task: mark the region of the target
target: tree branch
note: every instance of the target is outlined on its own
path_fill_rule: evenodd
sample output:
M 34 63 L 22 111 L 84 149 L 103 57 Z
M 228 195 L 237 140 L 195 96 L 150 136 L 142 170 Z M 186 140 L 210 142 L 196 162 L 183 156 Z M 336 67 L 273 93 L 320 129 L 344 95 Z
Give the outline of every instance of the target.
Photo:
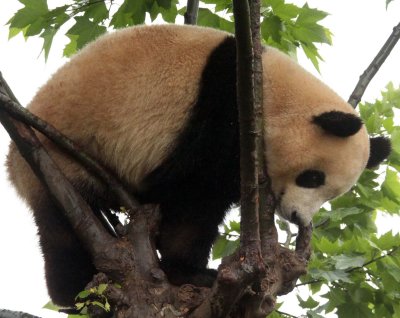
M 262 256 L 265 261 L 269 255 L 273 255 L 275 251 L 272 247 L 277 245 L 277 234 L 274 223 L 274 213 L 276 204 L 271 187 L 271 182 L 267 170 L 267 164 L 265 156 L 265 150 L 267 146 L 264 143 L 264 131 L 265 127 L 263 109 L 263 71 L 262 56 L 263 50 L 260 37 L 260 0 L 249 0 L 250 8 L 251 29 L 253 42 L 253 66 L 254 88 L 254 99 L 256 134 L 257 164 L 258 176 L 259 200 L 260 237 Z
M 199 6 L 199 0 L 188 0 L 187 2 L 187 6 L 186 11 L 184 15 L 184 24 L 187 24 L 196 25 L 197 21 L 198 12 Z
M 368 67 L 360 77 L 359 81 L 356 86 L 349 99 L 347 102 L 355 108 L 361 100 L 362 97 L 368 85 L 372 79 L 378 71 L 387 58 L 398 41 L 400 37 L 400 23 L 395 27 L 394 26 L 393 31 L 387 40 L 371 63 Z
M 120 291 L 115 291 L 109 300 L 116 308 L 123 305 L 127 313 L 125 317 L 157 317 L 164 303 L 169 303 L 171 295 L 166 293 L 171 287 L 167 284 L 165 274 L 158 268 L 158 260 L 153 241 L 157 220 L 157 213 L 154 207 L 144 206 L 139 210 L 133 209 L 131 222 L 129 223 L 127 237 L 116 239 L 109 235 L 83 199 L 75 190 L 51 159 L 30 127 L 10 117 L 4 110 L 0 107 L 0 121 L 6 129 L 17 146 L 20 152 L 58 205 L 63 208 L 65 214 L 79 239 L 88 251 L 98 271 L 104 271 L 115 282 L 121 283 L 122 287 Z M 5 81 L 0 82 L 0 94 L 6 94 L 9 89 Z M 157 304 L 149 314 L 149 300 Z M 96 275 L 94 282 L 101 281 L 108 284 L 107 276 L 100 281 Z M 0 106 L 4 105 L 4 101 L 0 100 Z
M 90 208 L 61 172 L 46 152 L 37 138 L 31 128 L 11 118 L 2 110 L 0 110 L 0 121 L 3 125 L 17 146 L 21 154 L 29 164 L 37 176 L 47 187 L 52 197 L 63 207 L 70 222 L 78 236 L 92 255 L 101 252 L 104 247 L 104 243 L 113 240 L 92 212 Z
M 36 316 L 23 312 L 19 312 L 15 311 L 7 310 L 0 309 L 0 318 L 41 318 L 37 316 Z
M 261 257 L 259 221 L 258 215 L 259 211 L 258 201 L 259 197 L 258 188 L 257 138 L 260 138 L 260 131 L 256 131 L 256 115 L 254 101 L 253 55 L 253 44 L 250 27 L 250 15 L 248 2 L 241 0 L 234 0 L 233 5 L 235 17 L 235 29 L 237 53 L 237 100 L 239 112 L 240 134 L 240 168 L 241 172 L 240 176 L 241 184 L 241 250 L 247 249 L 252 246 L 251 254 L 254 259 L 258 258 L 261 264 Z M 262 270 L 262 265 L 252 262 L 252 266 L 256 265 L 255 270 Z

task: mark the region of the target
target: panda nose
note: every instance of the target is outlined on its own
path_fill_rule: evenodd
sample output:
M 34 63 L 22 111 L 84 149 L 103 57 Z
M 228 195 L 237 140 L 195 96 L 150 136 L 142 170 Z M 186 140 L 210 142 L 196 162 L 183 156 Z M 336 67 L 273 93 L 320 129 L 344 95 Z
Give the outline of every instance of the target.
M 291 214 L 290 221 L 295 224 L 298 225 L 299 225 L 300 221 L 300 219 L 299 219 L 297 211 L 293 211 Z

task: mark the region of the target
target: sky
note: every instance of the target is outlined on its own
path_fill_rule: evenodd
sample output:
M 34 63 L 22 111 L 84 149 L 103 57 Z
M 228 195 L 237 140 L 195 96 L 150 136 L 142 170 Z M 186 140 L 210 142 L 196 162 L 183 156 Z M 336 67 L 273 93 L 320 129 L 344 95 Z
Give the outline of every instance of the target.
M 385 0 L 310 0 L 309 5 L 331 13 L 322 23 L 334 33 L 333 46 L 322 46 L 320 52 L 325 61 L 321 65 L 320 75 L 314 70 L 312 64 L 302 56 L 299 57 L 299 63 L 319 77 L 347 100 L 362 73 L 372 60 L 391 32 L 393 27 L 400 22 L 400 0 L 396 0 L 390 4 L 388 10 L 385 9 Z M 17 196 L 7 180 L 4 165 L 9 139 L 4 129 L 0 125 L 0 283 L 0 308 L 23 311 L 43 317 L 54 317 L 59 315 L 40 308 L 49 301 L 44 280 L 43 263 L 38 244 L 35 227 L 28 209 Z M 16 0 L 1 0 L 0 5 L 0 70 L 21 103 L 26 105 L 38 89 L 59 66 L 66 62 L 66 58 L 61 58 L 62 49 L 67 40 L 61 36 L 56 39 L 46 64 L 41 53 L 42 39 L 30 39 L 26 42 L 20 35 L 8 41 L 8 29 L 6 23 L 19 6 Z M 400 83 L 400 44 L 398 44 L 370 85 L 365 94 L 363 100 L 372 101 L 380 96 L 380 92 L 389 81 L 393 81 L 397 87 Z M 302 6 L 305 1 L 291 1 Z

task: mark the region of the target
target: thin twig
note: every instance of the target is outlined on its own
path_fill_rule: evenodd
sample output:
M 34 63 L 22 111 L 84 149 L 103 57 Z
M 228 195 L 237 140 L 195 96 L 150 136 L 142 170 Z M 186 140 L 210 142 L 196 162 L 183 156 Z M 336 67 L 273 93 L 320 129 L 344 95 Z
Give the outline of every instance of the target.
M 378 257 L 374 258 L 369 261 L 366 262 L 360 266 L 356 267 L 346 270 L 347 273 L 349 273 L 359 269 L 361 269 L 367 266 L 380 260 L 389 256 L 392 256 L 398 249 L 399 251 L 400 246 L 396 246 L 390 251 L 384 255 L 382 255 Z
M 276 310 L 274 311 L 278 313 L 281 315 L 283 315 L 290 318 L 298 318 L 298 317 L 282 311 Z
M 393 31 L 387 40 L 371 63 L 368 67 L 360 77 L 359 81 L 356 86 L 349 99 L 347 102 L 355 108 L 361 100 L 362 97 L 368 85 L 372 79 L 378 71 L 387 58 L 398 41 L 400 37 L 400 23 L 395 27 L 394 26 Z

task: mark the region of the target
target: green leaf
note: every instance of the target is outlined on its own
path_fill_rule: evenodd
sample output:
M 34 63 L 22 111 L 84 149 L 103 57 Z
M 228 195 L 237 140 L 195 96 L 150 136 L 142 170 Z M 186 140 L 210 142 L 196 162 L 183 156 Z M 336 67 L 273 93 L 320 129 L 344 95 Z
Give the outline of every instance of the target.
M 333 209 L 330 213 L 330 219 L 335 222 L 341 222 L 347 217 L 353 215 L 357 215 L 365 212 L 365 211 L 356 207 L 349 207 L 347 208 L 343 208 Z
M 109 12 L 104 1 L 92 0 L 90 0 L 86 8 L 84 16 L 85 16 L 95 23 L 99 23 L 108 18 Z
M 212 253 L 213 259 L 217 259 L 233 254 L 237 248 L 239 244 L 239 240 L 231 241 L 232 240 L 227 240 L 225 236 L 220 236 L 215 243 L 213 247 Z
M 44 50 L 45 56 L 45 60 L 47 61 L 51 46 L 53 39 L 58 30 L 53 28 L 48 28 L 40 35 L 44 40 L 43 46 L 42 50 Z
M 63 54 L 65 57 L 69 57 L 76 53 L 77 51 L 77 41 L 79 37 L 78 35 L 68 35 L 66 36 L 70 39 L 70 43 L 67 44 L 64 49 Z
M 167 9 L 160 5 L 159 6 L 159 1 L 154 1 L 150 10 L 150 16 L 153 22 L 156 19 L 159 14 L 161 14 L 163 18 L 166 22 L 173 23 L 175 22 L 176 17 L 178 13 L 177 7 L 175 1 L 167 1 L 170 8 Z
M 344 291 L 338 288 L 334 288 L 336 289 L 332 289 L 325 294 L 321 295 L 321 297 L 328 299 L 328 301 L 325 308 L 325 312 L 327 313 L 331 312 L 336 309 L 338 305 L 344 304 L 346 303 L 346 299 L 348 296 Z
M 130 26 L 136 24 L 140 24 L 144 23 L 145 19 L 145 15 L 147 10 L 147 5 L 146 0 L 124 0 L 123 4 L 119 8 L 111 20 L 110 25 L 116 28 L 120 28 Z
M 352 299 L 354 303 L 358 304 L 367 303 L 373 302 L 374 299 L 370 286 L 364 283 L 363 282 L 362 286 L 357 286 L 357 288 L 352 289 L 350 294 Z
M 266 41 L 270 36 L 275 42 L 279 43 L 281 40 L 281 34 L 280 34 L 283 28 L 283 25 L 281 20 L 278 16 L 274 15 L 269 15 L 264 18 L 264 19 L 261 24 L 261 30 L 262 36 Z
M 307 317 L 310 318 L 325 318 L 325 317 L 316 312 L 312 310 L 308 310 L 307 313 Z
M 315 300 L 310 296 L 309 296 L 307 300 L 303 300 L 298 294 L 297 297 L 297 298 L 299 302 L 299 305 L 304 308 L 308 308 L 311 309 L 317 307 L 319 304 L 319 302 Z
M 205 8 L 200 8 L 199 7 L 197 24 L 201 26 L 203 26 L 215 28 L 224 30 L 229 32 L 233 32 L 234 28 L 234 26 L 233 22 L 227 20 L 221 17 L 214 13 L 210 10 Z
M 19 0 L 22 4 L 26 5 L 22 9 L 18 10 L 16 14 L 10 19 L 9 23 L 11 28 L 18 28 L 22 29 L 30 25 L 47 14 L 49 12 L 46 0 Z
M 240 222 L 234 221 L 230 221 L 229 224 L 229 228 L 230 232 L 235 232 L 240 233 Z
M 318 25 L 305 25 L 307 26 L 299 25 L 295 25 L 295 26 L 292 30 L 292 32 L 296 39 L 297 39 L 302 42 L 307 44 L 307 47 L 310 47 L 311 43 L 313 42 L 331 44 L 331 40 L 329 35 L 328 35 L 323 27 Z
M 396 282 L 400 283 L 400 268 L 398 266 L 392 265 L 388 265 L 387 268 L 388 273 L 391 275 Z
M 73 35 L 77 36 L 76 41 L 76 47 L 78 50 L 88 43 L 92 41 L 102 34 L 106 32 L 106 28 L 95 23 L 89 20 L 88 17 L 83 16 L 81 17 L 78 16 L 74 18 L 76 22 L 74 26 L 73 26 L 67 31 L 67 35 Z
M 338 269 L 343 270 L 356 267 L 361 267 L 365 262 L 365 258 L 362 256 L 356 256 L 354 255 L 350 256 L 342 254 L 343 255 L 333 256 L 332 258 L 336 263 L 335 267 Z
M 310 8 L 308 7 L 307 3 L 306 3 L 301 10 L 299 15 L 296 21 L 296 24 L 301 25 L 314 25 L 319 21 L 323 19 L 328 16 L 328 13 L 316 9 Z
M 18 28 L 11 28 L 10 26 L 9 30 L 9 34 L 8 39 L 10 39 L 14 37 L 20 33 L 25 34 L 27 29 L 30 27 L 28 25 L 27 27 L 22 29 Z
M 330 254 L 330 255 L 335 254 L 341 251 L 341 245 L 340 241 L 331 242 L 330 240 L 325 237 L 323 237 L 319 240 L 315 239 L 312 241 L 314 245 L 320 252 Z
M 42 17 L 38 17 L 32 24 L 31 23 L 27 29 L 26 28 L 25 36 L 33 36 L 39 34 L 46 25 L 45 24 L 45 19 Z
M 80 310 L 86 306 L 86 303 L 82 302 L 79 302 L 75 303 L 75 306 L 77 310 Z
M 392 200 L 399 202 L 400 194 L 400 184 L 397 172 L 389 169 L 386 172 L 386 176 L 385 180 L 382 185 L 382 189 L 387 196 Z
M 95 305 L 101 308 L 106 311 L 107 311 L 105 305 L 102 303 L 98 301 L 94 301 L 90 303 L 93 305 Z
M 50 301 L 42 307 L 45 309 L 47 309 L 51 310 L 56 311 L 58 312 L 60 308 L 51 301 Z
M 374 237 L 373 236 L 372 241 L 382 250 L 389 250 L 393 248 L 394 247 L 399 246 L 400 238 L 399 234 L 395 235 L 393 235 L 392 231 L 388 231 L 383 235 L 378 238 Z
M 369 309 L 367 303 L 357 304 L 350 303 L 346 303 L 338 307 L 337 313 L 338 317 L 343 318 L 376 318 Z
M 91 293 L 89 290 L 84 290 L 80 292 L 79 292 L 77 296 L 76 295 L 76 299 L 78 298 L 83 299 L 87 298 Z
M 348 273 L 342 270 L 338 270 L 326 271 L 314 269 L 310 271 L 311 276 L 314 278 L 318 279 L 322 278 L 329 282 L 340 281 L 348 283 L 352 283 L 351 279 L 349 277 Z
M 268 318 L 285 318 L 284 316 L 279 313 L 275 311 L 272 312 L 272 313 L 268 315 Z
M 301 8 L 293 4 L 287 3 L 283 3 L 279 5 L 276 5 L 273 9 L 274 14 L 283 20 L 287 21 L 291 21 L 293 19 L 297 17 L 302 10 Z
M 108 284 L 100 284 L 97 289 L 97 293 L 100 295 L 102 295 L 107 288 L 108 286 Z
M 211 27 L 215 28 L 219 28 L 221 18 L 210 10 L 205 8 L 199 8 L 198 15 L 198 22 L 197 20 L 198 25 Z
M 395 127 L 392 132 L 391 135 L 391 142 L 392 150 L 396 152 L 398 153 L 396 154 L 400 154 L 400 127 Z

